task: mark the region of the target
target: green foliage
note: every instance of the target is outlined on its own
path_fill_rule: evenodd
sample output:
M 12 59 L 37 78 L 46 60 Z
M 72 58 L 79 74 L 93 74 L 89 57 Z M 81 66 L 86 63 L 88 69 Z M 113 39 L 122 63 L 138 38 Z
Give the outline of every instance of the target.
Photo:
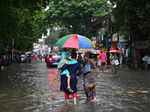
M 20 50 L 26 50 L 24 49 L 29 48 L 33 45 L 30 45 L 39 38 L 40 38 L 42 34 L 45 30 L 47 28 L 43 25 L 43 21 L 45 17 L 44 11 L 44 7 L 45 7 L 48 1 L 49 0 L 4 0 L 6 1 L 2 0 L 0 2 L 1 11 L 0 9 L 0 43 L 2 47 L 7 46 L 11 48 L 12 46 L 12 40 L 16 41 L 15 42 L 15 47 L 19 49 Z
M 142 38 L 140 37 L 147 39 L 145 38 L 150 38 L 150 31 L 149 33 L 150 25 L 150 10 L 149 12 L 150 6 L 150 1 L 148 0 L 111 0 L 112 3 L 116 5 L 116 8 L 113 9 L 113 13 L 115 17 L 115 22 L 117 30 L 118 31 L 126 34 L 127 32 L 134 33 L 137 39 L 138 38 Z
M 52 31 L 54 32 L 51 32 L 49 36 L 45 39 L 45 44 L 47 44 L 49 46 L 54 46 L 57 40 L 59 35 L 58 32 Z
M 56 1 L 51 1 L 49 4 L 49 9 L 47 12 L 47 14 L 48 24 L 53 26 L 54 25 L 59 25 L 60 27 L 64 26 L 63 27 L 67 28 L 70 33 L 76 33 L 89 36 L 89 37 L 93 35 L 92 30 L 92 26 L 97 19 L 97 17 L 105 16 L 106 15 L 111 12 L 111 8 L 109 4 L 107 4 L 107 1 L 109 0 L 54 0 Z
M 45 40 L 45 43 L 49 46 L 55 46 L 55 44 L 59 38 L 63 37 L 64 35 L 69 34 L 69 33 L 66 28 L 62 27 L 60 30 L 56 30 L 53 28 L 50 29 L 50 33 Z M 56 27 L 55 26 L 55 28 L 56 28 Z

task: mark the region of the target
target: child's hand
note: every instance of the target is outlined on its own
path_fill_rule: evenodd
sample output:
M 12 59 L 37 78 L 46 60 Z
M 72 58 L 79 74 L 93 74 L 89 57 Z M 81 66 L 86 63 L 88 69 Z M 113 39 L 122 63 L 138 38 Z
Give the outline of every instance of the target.
M 61 60 L 65 63 L 68 61 L 65 59 Z
M 66 61 L 68 60 L 64 60 L 64 63 L 68 62 Z

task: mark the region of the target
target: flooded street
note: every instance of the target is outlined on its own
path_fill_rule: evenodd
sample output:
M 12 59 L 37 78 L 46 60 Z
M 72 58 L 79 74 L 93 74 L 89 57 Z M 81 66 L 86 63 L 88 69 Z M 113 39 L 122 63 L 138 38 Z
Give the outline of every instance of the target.
M 83 89 L 82 75 L 78 77 L 78 104 L 73 106 L 73 100 L 70 95 L 71 100 L 69 105 L 65 104 L 64 98 L 64 94 L 58 90 L 60 85 L 59 76 L 57 72 L 56 67 L 47 68 L 45 63 L 35 62 L 36 63 L 28 64 L 24 63 L 18 64 L 14 64 L 10 66 L 6 69 L 0 73 L 0 112 L 149 112 L 150 106 L 150 72 L 140 72 L 120 70 L 116 76 L 114 76 L 109 72 L 104 73 L 100 72 L 97 73 L 97 84 L 96 88 L 97 100 L 96 102 L 87 102 Z

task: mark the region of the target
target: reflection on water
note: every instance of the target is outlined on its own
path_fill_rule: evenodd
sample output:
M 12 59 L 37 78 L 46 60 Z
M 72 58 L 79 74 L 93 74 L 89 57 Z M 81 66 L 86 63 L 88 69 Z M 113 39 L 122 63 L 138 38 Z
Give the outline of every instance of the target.
M 59 91 L 60 79 L 59 75 L 55 68 L 47 68 L 45 63 L 38 63 L 36 64 L 26 64 L 14 65 L 10 67 L 7 71 L 1 72 L 0 85 L 1 88 L 0 93 L 0 112 L 58 112 L 122 112 L 149 112 L 150 100 L 150 92 L 149 88 L 150 84 L 149 79 L 149 75 L 146 74 L 140 75 L 140 73 L 129 73 L 121 71 L 120 70 L 119 75 L 113 77 L 111 73 L 98 73 L 97 76 L 97 88 L 96 86 L 97 102 L 87 102 L 84 93 L 82 83 L 83 85 L 82 76 L 78 76 L 78 104 L 73 106 L 73 100 L 71 97 L 69 105 L 65 104 L 63 92 Z

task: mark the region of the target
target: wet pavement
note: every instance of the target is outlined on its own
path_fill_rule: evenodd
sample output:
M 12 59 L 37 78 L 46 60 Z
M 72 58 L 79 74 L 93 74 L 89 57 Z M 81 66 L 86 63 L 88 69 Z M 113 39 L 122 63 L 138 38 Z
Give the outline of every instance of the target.
M 78 104 L 73 106 L 73 100 L 71 97 L 69 105 L 65 104 L 64 97 L 63 93 L 59 91 L 59 87 L 60 83 L 59 80 L 59 76 L 57 72 L 55 67 L 47 68 L 45 63 L 36 62 L 29 64 L 24 63 L 18 64 L 14 64 L 10 66 L 0 73 L 0 112 L 150 112 L 150 72 L 142 72 L 138 71 L 122 70 L 124 69 L 118 71 L 117 75 L 112 75 L 110 71 L 104 72 L 97 72 L 97 88 L 96 86 L 97 102 L 87 102 L 84 93 L 82 83 L 83 85 L 82 76 L 78 76 Z

